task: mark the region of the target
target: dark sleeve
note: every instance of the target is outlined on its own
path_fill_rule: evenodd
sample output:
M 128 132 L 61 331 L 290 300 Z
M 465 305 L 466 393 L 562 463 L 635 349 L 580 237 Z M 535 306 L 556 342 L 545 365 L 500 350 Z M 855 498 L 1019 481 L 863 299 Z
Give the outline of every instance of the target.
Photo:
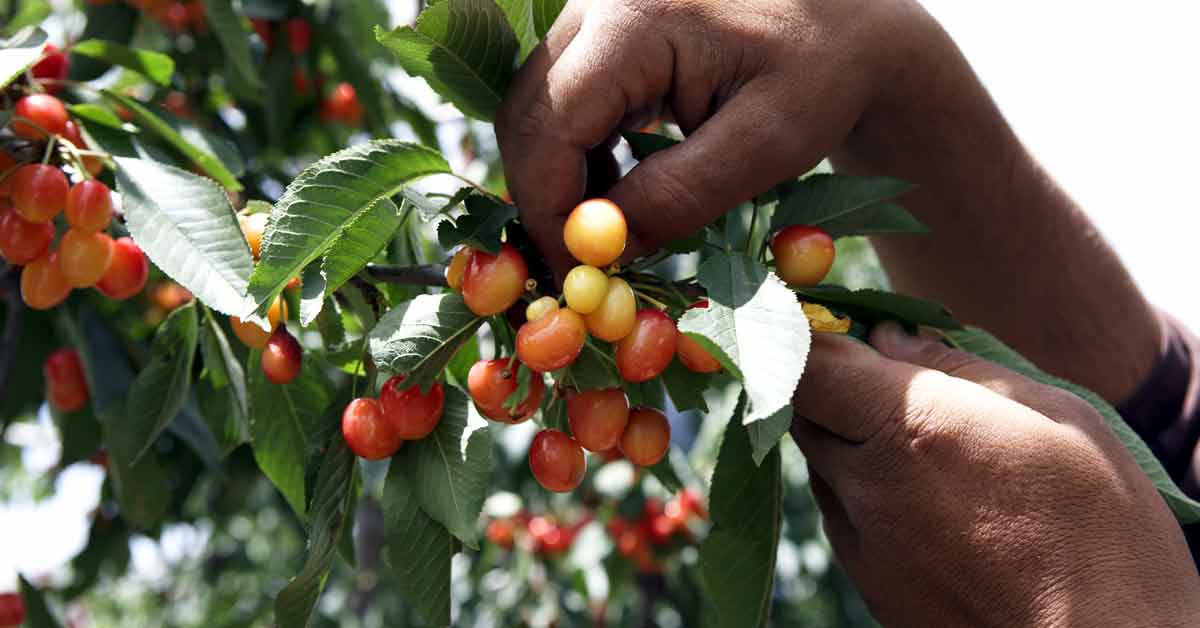
M 1194 499 L 1200 499 L 1200 378 L 1200 340 L 1175 319 L 1164 316 L 1166 336 L 1161 354 L 1151 373 L 1132 396 L 1118 407 L 1118 411 L 1143 439 L 1183 491 Z M 1200 523 L 1183 527 L 1194 558 L 1200 563 Z

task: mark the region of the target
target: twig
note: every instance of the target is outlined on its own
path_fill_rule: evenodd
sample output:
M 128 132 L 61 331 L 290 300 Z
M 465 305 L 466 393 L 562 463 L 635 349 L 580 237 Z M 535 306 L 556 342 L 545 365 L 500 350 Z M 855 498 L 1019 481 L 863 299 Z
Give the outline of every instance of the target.
M 15 267 L 7 266 L 0 274 L 0 288 L 3 292 L 3 297 L 6 304 L 7 315 L 2 338 L 0 338 L 0 400 L 5 397 L 9 376 L 17 356 L 23 320 L 24 306 L 19 290 L 19 273 Z M 2 436 L 7 426 L 7 419 L 0 419 L 0 436 Z
M 443 287 L 447 285 L 445 278 L 445 266 L 438 264 L 434 264 L 414 266 L 395 266 L 372 264 L 367 266 L 366 271 L 369 278 L 376 281 L 388 283 L 423 286 Z

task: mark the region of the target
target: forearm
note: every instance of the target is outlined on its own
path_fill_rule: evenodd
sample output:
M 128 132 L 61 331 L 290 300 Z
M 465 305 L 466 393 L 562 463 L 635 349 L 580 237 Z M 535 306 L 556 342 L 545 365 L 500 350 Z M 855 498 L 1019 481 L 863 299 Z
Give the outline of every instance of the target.
M 1126 398 L 1149 372 L 1158 353 L 1162 335 L 1159 320 L 1111 248 L 1101 238 L 1090 221 L 1023 148 L 956 47 L 941 30 L 932 25 L 898 62 L 890 87 L 871 106 L 834 162 L 841 171 L 893 175 L 913 182 L 919 186 L 903 203 L 933 230 L 925 237 L 891 236 L 874 239 L 897 290 L 943 301 L 963 321 L 989 328 L 1047 370 L 1094 389 L 1114 403 Z

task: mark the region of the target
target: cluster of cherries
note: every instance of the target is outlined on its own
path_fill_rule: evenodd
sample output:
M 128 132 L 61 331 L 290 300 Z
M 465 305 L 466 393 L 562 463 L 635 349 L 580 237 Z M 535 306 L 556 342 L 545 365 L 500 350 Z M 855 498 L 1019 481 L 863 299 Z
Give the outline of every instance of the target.
M 643 504 L 643 512 L 639 518 L 630 520 L 616 515 L 608 522 L 606 528 L 619 553 L 632 562 L 642 573 L 661 573 L 662 567 L 658 555 L 678 538 L 691 541 L 691 522 L 707 519 L 708 515 L 701 494 L 691 489 L 684 489 L 675 497 L 664 503 L 656 498 L 647 499 Z
M 44 162 L 20 163 L 6 152 L 0 151 L 0 253 L 11 265 L 23 267 L 20 284 L 23 300 L 29 307 L 40 310 L 54 307 L 66 299 L 72 289 L 93 287 L 108 298 L 123 301 L 142 291 L 149 274 L 148 261 L 139 247 L 128 236 L 114 239 L 106 232 L 114 215 L 112 193 L 104 183 L 91 178 L 103 168 L 103 161 L 95 155 L 82 156 L 79 151 L 87 149 L 77 124 L 69 118 L 66 107 L 57 97 L 43 92 L 22 96 L 15 104 L 10 129 L 15 136 L 39 147 L 45 142 L 67 144 L 70 153 L 77 156 L 78 181 L 72 184 L 63 170 L 50 162 L 52 147 L 46 146 Z M 55 246 L 55 217 L 65 214 L 66 228 Z
M 186 2 L 177 0 L 126 0 L 127 4 L 143 12 L 158 22 L 168 31 L 175 34 L 193 33 L 198 34 L 204 34 L 208 32 L 209 28 L 206 17 L 206 10 L 203 0 L 190 0 Z M 116 0 L 88 0 L 88 5 L 97 6 L 111 4 Z
M 23 599 L 19 593 L 15 592 L 7 592 L 5 593 L 0 593 L 0 628 L 17 628 L 24 622 L 26 611 Z
M 512 549 L 519 546 L 523 551 L 546 556 L 560 555 L 569 550 L 580 530 L 593 520 L 593 516 L 589 513 L 568 524 L 551 515 L 532 516 L 525 510 L 511 517 L 492 518 L 487 524 L 485 535 L 491 544 L 506 549 Z
M 250 22 L 254 30 L 266 47 L 268 55 L 275 44 L 275 37 L 278 28 L 283 28 L 286 36 L 286 44 L 294 59 L 291 78 L 295 92 L 302 97 L 307 97 L 312 93 L 313 87 L 310 71 L 305 60 L 305 55 L 310 49 L 312 38 L 312 28 L 310 23 L 305 17 L 293 17 L 281 22 L 276 22 L 260 18 L 252 18 Z M 364 110 L 353 86 L 345 82 L 340 82 L 334 86 L 320 103 L 320 115 L 323 120 L 341 123 L 351 127 L 361 126 Z M 323 77 L 318 74 L 316 84 L 318 92 L 322 89 Z

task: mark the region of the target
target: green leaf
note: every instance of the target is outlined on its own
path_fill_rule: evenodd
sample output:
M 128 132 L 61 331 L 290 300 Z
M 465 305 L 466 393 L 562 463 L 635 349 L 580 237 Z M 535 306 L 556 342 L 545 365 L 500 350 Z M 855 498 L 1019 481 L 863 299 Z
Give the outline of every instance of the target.
M 341 437 L 333 437 L 330 441 L 320 469 L 312 501 L 307 558 L 300 572 L 277 596 L 275 602 L 275 620 L 281 628 L 304 628 L 308 625 L 314 608 L 331 570 L 337 546 L 347 526 L 354 525 L 351 516 L 357 467 L 354 457 Z
M 171 57 L 164 54 L 147 50 L 128 47 L 115 42 L 98 39 L 89 39 L 75 44 L 70 49 L 71 53 L 94 58 L 135 71 L 163 87 L 169 86 L 175 69 L 175 64 Z
M 23 29 L 7 40 L 0 40 L 0 88 L 6 87 L 14 80 L 19 77 L 35 62 L 40 58 L 46 43 L 47 35 L 41 28 L 28 27 Z
M 625 140 L 629 143 L 634 156 L 637 160 L 643 160 L 651 154 L 673 147 L 680 141 L 663 135 L 650 133 L 630 132 L 629 131 L 621 133 Z
M 536 32 L 533 13 L 535 0 L 496 0 L 496 2 L 504 12 L 509 23 L 520 44 L 518 56 L 519 61 L 524 60 L 541 39 Z
M 216 470 L 220 465 L 224 454 L 213 432 L 203 418 L 193 396 L 189 398 L 181 409 L 168 424 L 166 429 L 173 436 L 179 439 L 189 447 L 209 470 Z
M 470 420 L 468 410 L 468 397 L 456 387 L 446 387 L 444 413 L 433 433 L 423 439 L 406 443 L 391 463 L 402 467 L 401 472 L 411 479 L 421 509 L 470 548 L 477 549 L 478 520 L 492 471 L 492 440 L 486 421 L 478 418 Z
M 481 359 L 478 337 L 473 334 L 471 338 L 459 348 L 446 366 L 446 370 L 450 377 L 452 382 L 463 388 L 466 388 L 470 368 Z
M 242 315 L 250 306 L 245 294 L 253 266 L 251 255 L 226 194 L 210 181 L 182 170 L 151 161 L 118 157 L 116 175 L 119 192 L 123 198 L 127 229 L 154 264 L 212 308 L 227 315 Z
M 441 222 L 438 226 L 438 239 L 442 247 L 448 250 L 460 244 L 466 244 L 477 250 L 482 250 L 492 254 L 497 254 L 501 247 L 501 238 L 505 226 L 518 216 L 518 210 L 514 205 L 502 203 L 485 196 L 473 194 L 466 197 L 464 204 L 466 212 L 453 219 Z
M 412 384 L 421 386 L 422 390 L 428 390 L 438 378 L 459 349 L 473 337 L 483 321 L 468 309 L 460 293 L 445 293 L 437 295 L 421 295 L 394 308 L 385 314 L 370 332 L 368 344 L 371 355 L 380 369 L 393 373 L 405 375 Z
M 20 625 L 29 628 L 60 628 L 61 624 L 51 612 L 41 591 L 26 580 L 23 575 L 18 575 L 19 581 L 19 594 L 24 604 L 25 610 L 25 621 Z
M 1115 408 L 1095 393 L 1081 386 L 1045 373 L 1023 356 L 983 330 L 971 326 L 961 330 L 948 332 L 945 336 L 958 348 L 1015 371 L 1040 383 L 1060 388 L 1078 396 L 1096 409 L 1133 458 L 1149 478 L 1181 524 L 1192 524 L 1200 521 L 1200 503 L 1190 498 L 1182 492 L 1146 444 L 1118 413 Z
M 209 310 L 205 308 L 200 344 L 204 369 L 197 383 L 197 395 L 201 412 L 218 441 L 222 453 L 227 454 L 238 446 L 250 441 L 249 426 L 249 406 L 244 369 L 233 352 L 225 333 Z
M 745 420 L 748 424 L 771 417 L 782 408 L 790 406 L 792 397 L 804 369 L 811 341 L 809 323 L 796 296 L 773 275 L 769 275 L 760 263 L 741 253 L 721 252 L 712 256 L 699 267 L 698 280 L 708 290 L 709 307 L 689 309 L 679 321 L 680 331 L 695 339 L 719 361 L 729 374 L 741 379 L 749 399 Z
M 583 391 L 616 388 L 623 386 L 610 346 L 599 342 L 592 338 L 588 338 L 577 359 L 563 371 L 562 379 L 578 391 Z
M 698 373 L 687 368 L 676 357 L 661 375 L 663 384 L 676 409 L 680 411 L 697 410 L 708 413 L 708 407 L 703 395 L 714 376 L 710 374 Z
M 544 39 L 553 24 L 565 6 L 567 0 L 531 0 L 533 21 L 535 34 L 539 40 Z
M 431 626 L 450 626 L 450 602 L 451 560 L 457 549 L 457 543 L 444 526 L 422 511 L 413 487 L 413 479 L 406 475 L 401 465 L 394 464 L 389 468 L 382 499 L 385 527 L 384 563 L 394 574 L 404 600 L 415 608 Z
M 871 324 L 886 320 L 895 320 L 910 326 L 928 326 L 943 329 L 963 329 L 949 311 L 940 304 L 900 294 L 870 289 L 853 291 L 839 286 L 824 285 L 815 287 L 796 289 L 803 301 L 817 303 L 848 314 L 856 322 Z
M 705 587 L 717 612 L 716 627 L 763 627 L 768 623 L 778 543 L 781 529 L 782 494 L 781 457 L 777 448 L 773 448 L 761 465 L 755 465 L 746 430 L 738 419 L 739 411 L 727 428 L 714 471 L 710 496 L 710 510 L 713 527 L 700 548 L 699 566 Z
M 432 89 L 468 116 L 485 121 L 492 121 L 515 71 L 514 64 L 520 50 L 520 44 L 500 7 L 492 0 L 445 0 L 428 6 L 418 17 L 415 27 L 403 26 L 389 32 L 377 27 L 376 36 L 379 42 L 393 51 L 403 69 L 411 75 L 424 78 Z
M 311 354 L 304 357 L 300 375 L 290 383 L 281 386 L 267 380 L 260 366 L 260 353 L 254 350 L 247 366 L 250 410 L 250 429 L 253 440 L 254 457 L 259 467 L 284 496 L 300 518 L 305 518 L 305 463 L 309 452 L 321 444 L 313 436 L 319 433 L 329 405 L 333 397 L 332 387 L 317 360 Z
M 776 187 L 780 202 L 772 218 L 771 230 L 775 231 L 791 225 L 807 225 L 821 228 L 833 238 L 882 233 L 927 233 L 928 229 L 902 207 L 889 201 L 911 190 L 914 186 L 901 180 L 884 177 L 867 177 L 838 174 L 816 174 L 798 182 L 790 182 Z
M 103 90 L 102 94 L 108 99 L 128 109 L 133 115 L 138 125 L 156 135 L 178 150 L 205 173 L 230 191 L 241 191 L 243 187 L 234 175 L 211 150 L 205 150 L 188 141 L 175 127 L 143 105 L 130 97 L 108 90 Z
M 126 127 L 120 118 L 108 108 L 99 105 L 88 103 L 68 105 L 68 109 L 73 116 L 114 129 L 129 132 L 135 132 L 137 131 L 133 126 Z
M 86 405 L 82 410 L 66 414 L 61 413 L 51 408 L 52 416 L 60 434 L 61 449 L 59 467 L 64 468 L 74 463 L 86 460 L 98 450 L 102 443 L 102 427 L 96 417 Z
M 251 278 L 249 292 L 255 300 L 260 314 L 264 314 L 270 303 L 292 277 L 299 275 L 306 266 L 326 253 L 344 234 L 346 229 L 360 214 L 370 211 L 379 199 L 392 197 L 409 181 L 429 174 L 449 172 L 449 166 L 441 155 L 422 145 L 392 140 L 377 140 L 358 145 L 327 156 L 306 169 L 291 183 L 275 206 L 263 238 L 260 261 Z
M 746 426 L 752 450 L 752 454 L 755 464 L 761 464 L 768 454 L 776 448 L 783 436 L 789 433 L 794 413 L 792 406 L 790 404 L 765 419 Z
M 507 396 L 503 403 L 502 407 L 511 413 L 515 411 L 517 407 L 529 397 L 530 389 L 532 385 L 533 377 L 542 377 L 542 374 L 536 374 L 525 365 L 518 363 L 518 368 L 517 372 L 518 384 L 517 388 Z
M 407 187 L 402 192 L 403 197 L 416 208 L 422 220 L 427 221 L 438 219 L 463 203 L 466 198 L 474 193 L 474 189 L 469 187 L 461 187 L 450 199 L 432 198 L 412 187 Z
M 231 0 L 203 0 L 207 22 L 221 45 L 233 85 L 244 85 L 246 89 L 239 89 L 239 96 L 257 102 L 261 101 L 262 84 L 259 78 L 259 72 L 251 59 L 248 33 L 245 28 L 242 18 L 234 11 Z
M 127 406 L 128 415 L 126 428 L 140 440 L 134 459 L 135 463 L 154 442 L 161 432 L 183 407 L 190 393 L 191 372 L 198 336 L 198 321 L 195 302 L 174 309 L 157 331 L 152 342 L 149 362 L 132 383 Z
M 128 45 L 132 39 L 136 27 L 140 20 L 138 10 L 130 4 L 122 2 L 107 2 L 102 4 L 86 3 L 86 19 L 83 32 L 78 36 L 78 40 L 101 40 L 124 45 Z M 69 60 L 69 78 L 78 81 L 88 81 L 98 78 L 111 66 L 106 63 L 89 57 L 73 55 L 73 50 Z

